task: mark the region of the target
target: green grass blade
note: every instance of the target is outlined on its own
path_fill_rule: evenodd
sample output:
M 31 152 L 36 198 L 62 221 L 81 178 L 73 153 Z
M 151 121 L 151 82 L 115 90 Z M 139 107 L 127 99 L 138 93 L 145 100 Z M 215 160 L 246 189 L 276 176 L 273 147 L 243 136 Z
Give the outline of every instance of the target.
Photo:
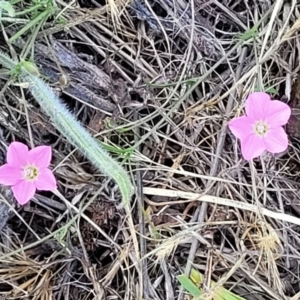
M 7 12 L 10 18 L 11 17 L 15 17 L 15 11 L 13 7 L 9 2 L 5 1 L 0 1 L 0 11 L 3 12 L 1 11 L 3 10 L 7 11 Z M 1 13 L 0 18 L 2 15 L 2 13 Z
M 182 274 L 182 275 L 177 276 L 177 278 L 180 283 L 192 296 L 197 297 L 201 296 L 202 292 L 200 290 L 186 275 Z
M 27 24 L 19 31 L 10 38 L 9 41 L 11 43 L 17 39 L 30 29 L 32 27 L 39 22 L 44 19 L 46 19 L 50 16 L 52 12 L 52 8 L 48 8 L 43 12 L 39 15 L 39 16 L 32 20 Z

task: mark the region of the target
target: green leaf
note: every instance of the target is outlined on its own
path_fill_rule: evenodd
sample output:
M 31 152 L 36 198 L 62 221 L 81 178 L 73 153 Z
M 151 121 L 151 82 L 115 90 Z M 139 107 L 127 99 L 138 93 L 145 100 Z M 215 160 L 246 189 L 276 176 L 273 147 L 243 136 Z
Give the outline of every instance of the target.
M 192 296 L 197 297 L 201 296 L 202 292 L 201 291 L 186 275 L 183 274 L 176 277 L 181 284 Z
M 275 95 L 277 94 L 277 90 L 276 92 L 275 88 L 271 87 L 266 87 L 264 90 L 264 92 Z M 261 90 L 260 88 L 256 86 L 254 89 L 255 92 L 260 92 Z
M 238 35 L 239 39 L 243 41 L 247 41 L 248 39 L 256 37 L 258 33 L 258 25 L 254 25 L 251 29 L 248 30 L 243 33 Z
M 2 15 L 2 10 L 8 11 L 7 12 L 9 16 L 10 17 L 14 17 L 15 15 L 15 11 L 12 5 L 8 2 L 4 1 L 0 1 L 0 12 L 1 10 L 0 18 Z
M 221 286 L 214 291 L 213 299 L 216 300 L 245 300 L 244 298 L 239 296 Z M 194 286 L 195 287 L 200 291 L 200 295 L 203 294 L 202 290 L 197 288 L 197 284 L 198 285 L 202 284 L 204 279 L 204 275 L 198 271 L 196 269 L 192 268 L 190 274 L 190 279 L 189 279 L 184 275 Z M 213 289 L 217 282 L 211 281 L 210 289 L 211 288 Z M 184 276 L 183 275 L 179 275 L 182 276 Z M 182 285 L 185 287 L 183 284 Z M 191 294 L 194 296 L 192 293 Z M 203 298 L 198 298 L 201 299 Z
M 215 298 L 215 300 L 245 300 L 245 299 L 237 295 L 236 295 L 230 291 L 226 289 L 221 287 L 216 293 Z
M 53 11 L 52 7 L 48 7 L 44 12 L 40 13 L 39 14 L 36 18 L 32 20 L 23 27 L 22 27 L 20 31 L 13 35 L 9 40 L 10 44 L 11 43 L 17 39 L 31 28 L 37 24 L 37 23 L 45 21 L 53 12 Z
M 39 77 L 40 75 L 38 68 L 33 62 L 29 61 L 21 60 L 21 63 L 24 68 L 31 74 Z
M 60 243 L 64 241 L 64 239 L 68 231 L 68 226 L 63 226 L 59 232 L 55 235 L 56 238 Z
M 63 18 L 61 17 L 57 19 L 56 20 L 56 24 L 65 25 L 67 25 L 67 21 Z
M 108 145 L 100 141 L 98 141 L 104 149 L 110 152 L 127 156 L 131 156 L 134 151 L 134 148 L 130 147 L 131 148 L 124 149 L 117 147 L 113 147 L 115 146 Z

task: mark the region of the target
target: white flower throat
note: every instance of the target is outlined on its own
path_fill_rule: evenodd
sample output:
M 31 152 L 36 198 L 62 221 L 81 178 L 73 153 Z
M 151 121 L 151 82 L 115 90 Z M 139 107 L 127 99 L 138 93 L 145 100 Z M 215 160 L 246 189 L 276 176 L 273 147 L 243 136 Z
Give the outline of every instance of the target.
M 268 132 L 269 129 L 267 124 L 266 123 L 262 121 L 259 121 L 254 124 L 254 130 L 255 134 L 261 136 L 265 136 Z
M 23 172 L 23 178 L 29 181 L 31 181 L 35 180 L 38 176 L 39 172 L 38 173 L 38 168 L 35 166 L 31 165 L 24 167 L 22 174 Z

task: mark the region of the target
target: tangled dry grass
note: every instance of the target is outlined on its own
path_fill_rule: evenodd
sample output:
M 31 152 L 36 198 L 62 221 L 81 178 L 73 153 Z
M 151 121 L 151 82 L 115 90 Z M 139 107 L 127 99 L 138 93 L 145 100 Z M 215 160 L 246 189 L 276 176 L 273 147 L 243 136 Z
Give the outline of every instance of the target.
M 41 193 L 26 207 L 16 207 L 9 190 L 2 188 L 1 202 L 0 265 L 0 299 L 191 299 L 175 277 L 182 273 L 189 274 L 192 268 L 205 275 L 201 287 L 204 292 L 203 299 L 214 299 L 215 295 L 209 284 L 213 281 L 245 299 L 258 300 L 300 300 L 299 265 L 300 236 L 297 221 L 300 216 L 299 201 L 299 141 L 295 132 L 290 135 L 290 145 L 287 152 L 276 156 L 266 155 L 250 163 L 242 160 L 238 143 L 227 131 L 228 120 L 241 114 L 246 95 L 253 90 L 268 90 L 275 98 L 292 103 L 295 111 L 299 108 L 295 102 L 293 84 L 299 73 L 299 51 L 300 4 L 296 1 L 162 0 L 128 1 L 109 0 L 101 1 L 57 2 L 66 24 L 45 23 L 38 33 L 27 34 L 26 52 L 35 43 L 49 43 L 48 38 L 51 34 L 72 52 L 100 68 L 110 80 L 110 90 L 93 86 L 98 97 L 115 105 L 115 111 L 109 111 L 80 99 L 74 100 L 67 92 L 60 95 L 72 111 L 91 133 L 113 151 L 113 155 L 127 167 L 136 186 L 136 194 L 133 199 L 131 216 L 126 215 L 120 206 L 120 196 L 117 188 L 93 168 L 55 129 L 27 92 L 1 75 L 0 125 L 3 132 L 1 142 L 2 153 L 12 140 L 25 141 L 32 145 L 49 144 L 54 148 L 53 168 L 59 182 L 59 194 Z M 5 18 L 2 29 L 8 36 L 25 25 Z M 1 44 L 4 51 L 20 51 L 12 45 L 8 46 L 3 35 Z M 232 200 L 221 205 L 213 201 L 214 197 Z M 59 92 L 64 87 L 57 81 L 50 83 Z M 129 230 L 127 218 L 132 218 L 136 230 Z M 281 214 L 284 218 L 266 214 L 264 209 Z M 76 72 L 69 71 L 70 81 L 76 79 Z M 251 204 L 255 211 L 242 209 Z M 208 203 L 200 200 L 212 195 Z M 57 73 L 61 69 L 54 63 Z

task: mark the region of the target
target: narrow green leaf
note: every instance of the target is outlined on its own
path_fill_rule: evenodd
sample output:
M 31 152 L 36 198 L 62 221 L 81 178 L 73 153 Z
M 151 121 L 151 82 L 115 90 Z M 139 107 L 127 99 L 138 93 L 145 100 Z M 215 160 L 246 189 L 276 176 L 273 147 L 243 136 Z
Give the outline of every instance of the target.
M 47 8 L 44 12 L 40 13 L 36 18 L 32 20 L 27 24 L 18 32 L 12 36 L 9 40 L 11 43 L 17 39 L 26 32 L 32 27 L 39 22 L 41 22 L 44 18 L 44 20 L 48 18 L 52 13 L 52 8 Z
M 258 33 L 258 26 L 256 25 L 255 24 L 252 28 L 239 35 L 239 39 L 243 41 L 247 41 L 248 39 L 256 37 Z
M 275 95 L 276 93 L 277 95 L 277 90 L 276 92 L 275 88 L 271 87 L 267 87 L 263 90 L 267 93 Z M 256 86 L 254 89 L 255 92 L 260 92 L 261 90 L 260 88 Z
M 8 2 L 4 1 L 0 1 L 0 11 L 4 10 L 7 11 L 7 12 L 10 18 L 11 17 L 15 17 L 15 11 L 12 5 Z
M 214 293 L 214 300 L 245 300 L 244 298 L 237 295 L 221 286 L 215 290 Z M 195 284 L 197 285 L 202 284 L 202 283 L 204 279 L 204 275 L 197 270 L 193 268 L 192 269 L 190 275 L 190 277 Z M 216 284 L 216 282 L 212 281 L 211 282 L 210 288 L 214 288 L 214 287 Z
M 104 149 L 110 152 L 123 155 L 129 155 L 129 156 L 133 153 L 134 149 L 132 147 L 125 149 L 120 148 L 108 145 L 100 141 L 99 142 Z
M 192 296 L 197 297 L 201 296 L 202 292 L 200 290 L 186 275 L 183 274 L 176 277 L 181 284 Z

